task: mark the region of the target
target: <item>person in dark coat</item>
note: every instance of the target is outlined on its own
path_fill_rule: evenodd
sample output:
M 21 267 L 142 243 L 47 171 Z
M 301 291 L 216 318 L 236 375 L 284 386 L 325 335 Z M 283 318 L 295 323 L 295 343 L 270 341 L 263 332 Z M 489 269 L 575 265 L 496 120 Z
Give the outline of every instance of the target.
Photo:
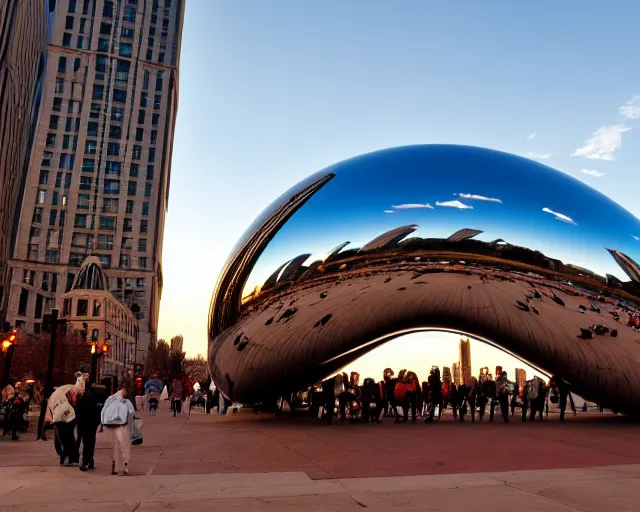
M 367 423 L 379 423 L 379 418 L 381 413 L 382 399 L 380 393 L 380 387 L 376 384 L 374 380 L 370 378 L 365 378 L 361 393 L 361 397 L 363 409 L 363 421 Z
M 95 467 L 94 460 L 94 454 L 97 431 L 101 421 L 100 415 L 104 402 L 109 395 L 106 387 L 100 385 L 92 384 L 81 396 L 78 400 L 76 407 L 77 426 L 78 436 L 78 448 L 82 442 L 82 464 L 78 467 L 82 471 L 86 471 Z
M 483 381 L 480 388 L 481 392 L 478 400 L 478 404 L 480 409 L 479 416 L 480 421 L 482 421 L 484 417 L 486 406 L 489 402 L 490 406 L 490 421 L 493 421 L 496 402 L 497 398 L 496 393 L 496 384 L 494 380 L 488 378 Z
M 435 365 L 431 370 L 428 380 L 430 396 L 430 407 L 429 414 L 425 421 L 433 421 L 436 407 L 440 406 L 440 416 L 442 413 L 443 398 L 442 391 L 442 383 L 440 375 L 440 369 Z
M 556 396 L 558 396 L 560 411 L 560 421 L 564 421 L 565 412 L 567 403 L 567 399 L 570 391 L 568 383 L 558 375 L 553 375 L 549 383 L 549 386 Z
M 471 389 L 470 386 L 464 383 L 457 387 L 455 398 L 455 402 L 458 409 L 459 416 L 459 420 L 464 423 L 464 418 L 467 411 L 467 403 Z
M 324 403 L 324 408 L 323 419 L 329 426 L 332 422 L 334 413 L 335 401 L 335 394 L 334 389 L 335 379 L 331 377 L 322 382 L 322 388 Z

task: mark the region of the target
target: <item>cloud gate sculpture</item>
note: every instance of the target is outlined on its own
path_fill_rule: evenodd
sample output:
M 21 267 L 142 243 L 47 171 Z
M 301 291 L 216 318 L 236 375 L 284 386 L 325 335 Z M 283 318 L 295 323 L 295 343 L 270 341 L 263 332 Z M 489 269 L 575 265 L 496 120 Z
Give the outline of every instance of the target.
M 208 330 L 210 374 L 223 393 L 232 399 L 248 403 L 264 401 L 311 385 L 399 334 L 427 330 L 460 332 L 493 344 L 546 373 L 561 375 L 580 396 L 629 415 L 640 411 L 640 331 L 637 323 L 640 301 L 640 220 L 603 195 L 569 176 L 537 162 L 501 152 L 473 147 L 445 145 L 420 145 L 383 150 L 341 162 L 307 178 L 274 201 L 243 235 L 224 266 L 211 301 Z

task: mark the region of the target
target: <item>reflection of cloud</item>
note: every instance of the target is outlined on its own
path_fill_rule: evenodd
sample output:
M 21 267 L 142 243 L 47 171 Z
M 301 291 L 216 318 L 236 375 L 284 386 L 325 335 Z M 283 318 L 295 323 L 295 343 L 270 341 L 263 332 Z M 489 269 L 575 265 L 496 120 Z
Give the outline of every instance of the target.
M 406 204 L 395 205 L 391 208 L 398 209 L 433 209 L 434 207 L 428 203 L 424 204 L 414 203 L 408 203 Z
M 491 202 L 502 203 L 502 200 L 495 198 L 488 197 L 480 195 L 460 193 L 459 197 L 466 199 L 478 200 L 483 201 Z
M 391 214 L 396 213 L 392 210 L 384 210 L 384 213 L 389 214 Z
M 546 154 L 534 152 L 528 152 L 527 155 L 528 158 L 536 160 L 545 160 L 551 158 L 552 154 Z
M 640 237 L 633 235 L 630 236 L 636 240 L 636 241 L 640 241 Z
M 580 171 L 584 174 L 595 177 L 601 177 L 606 175 L 607 174 L 596 170 L 590 170 L 584 169 Z
M 640 94 L 635 94 L 625 105 L 620 107 L 619 111 L 625 118 L 630 119 L 640 119 Z
M 457 200 L 451 200 L 453 201 L 436 202 L 436 205 L 442 207 L 450 207 L 462 209 L 473 209 L 473 206 L 467 205 Z
M 586 142 L 584 146 L 575 150 L 569 155 L 574 156 L 581 156 L 592 159 L 611 161 L 615 159 L 614 154 L 622 145 L 622 133 L 630 130 L 630 127 L 623 125 L 610 125 L 599 128 Z
M 534 132 L 532 133 L 525 138 L 528 140 L 532 140 L 538 135 L 536 134 L 538 133 Z
M 558 220 L 568 223 L 576 225 L 575 221 L 569 217 L 560 213 L 554 211 L 546 207 L 541 210 L 554 216 Z

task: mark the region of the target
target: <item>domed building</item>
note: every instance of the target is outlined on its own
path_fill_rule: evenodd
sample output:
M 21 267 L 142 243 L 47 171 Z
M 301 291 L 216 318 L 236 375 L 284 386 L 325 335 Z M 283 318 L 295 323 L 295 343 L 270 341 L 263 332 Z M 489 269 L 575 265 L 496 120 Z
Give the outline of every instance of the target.
M 105 344 L 109 344 L 109 351 L 100 370 L 101 375 L 120 378 L 133 369 L 136 362 L 143 362 L 141 357 L 136 358 L 137 320 L 132 311 L 109 291 L 108 281 L 98 257 L 89 256 L 83 262 L 70 290 L 61 296 L 63 307 L 60 315 L 72 329 L 84 334 L 88 343 L 95 343 L 99 347 Z

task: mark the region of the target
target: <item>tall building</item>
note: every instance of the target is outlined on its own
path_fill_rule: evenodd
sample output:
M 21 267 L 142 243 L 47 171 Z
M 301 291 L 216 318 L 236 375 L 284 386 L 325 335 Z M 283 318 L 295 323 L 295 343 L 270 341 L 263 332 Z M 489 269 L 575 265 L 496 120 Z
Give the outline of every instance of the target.
M 33 148 L 31 152 L 15 249 L 11 260 L 12 278 L 6 319 L 31 331 L 40 332 L 43 315 L 55 306 L 61 308 L 61 296 L 70 290 L 80 266 L 87 256 L 94 255 L 100 260 L 112 294 L 128 308 L 134 308 L 139 324 L 139 354 L 145 354 L 149 341 L 156 338 L 162 284 L 162 244 L 168 197 L 172 149 L 178 99 L 178 72 L 183 18 L 184 0 L 58 0 L 55 4 L 50 42 L 47 47 L 44 87 Z
M 452 365 L 453 381 L 456 386 L 460 386 L 463 382 L 461 372 L 460 364 L 455 362 Z
M 49 30 L 50 9 L 54 3 L 47 0 L 36 1 L 4 0 L 0 3 L 0 331 L 4 321 L 9 293 L 11 276 L 9 264 L 15 242 L 23 190 L 28 168 L 28 157 L 33 141 L 44 76 L 45 52 Z
M 451 371 L 450 367 L 445 366 L 443 367 L 442 376 L 443 382 L 449 380 L 447 381 L 451 381 L 452 378 Z
M 470 342 L 468 338 L 461 338 L 459 344 L 459 357 L 461 370 L 461 374 L 462 382 L 468 382 L 471 378 L 472 374 L 471 357 L 471 353 Z
M 629 277 L 633 281 L 640 283 L 640 266 L 637 262 L 627 255 L 618 251 L 610 249 L 606 249 L 612 256 L 616 262 Z
M 495 371 L 495 377 L 496 379 L 501 376 L 503 370 L 502 366 L 496 366 Z
M 178 354 L 183 352 L 183 337 L 182 335 L 178 335 L 174 337 L 173 337 L 170 342 L 170 352 L 173 354 Z
M 518 394 L 522 394 L 526 386 L 526 370 L 520 368 L 516 368 L 515 371 L 515 383 L 517 384 L 518 388 Z

